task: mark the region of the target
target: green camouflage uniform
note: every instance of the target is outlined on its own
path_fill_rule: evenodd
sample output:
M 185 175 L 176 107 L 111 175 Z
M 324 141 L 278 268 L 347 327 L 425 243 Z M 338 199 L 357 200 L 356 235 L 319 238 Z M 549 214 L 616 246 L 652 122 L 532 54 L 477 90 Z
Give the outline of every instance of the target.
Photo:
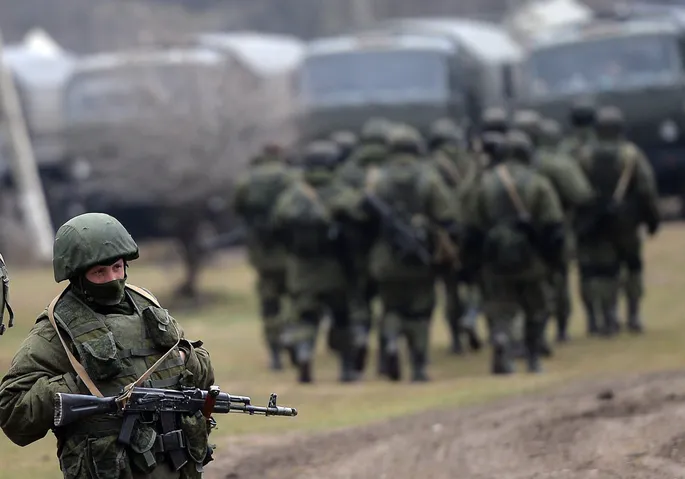
M 443 119 L 436 122 L 431 129 L 429 146 L 431 150 L 430 162 L 438 173 L 451 197 L 451 202 L 459 217 L 463 201 L 476 176 L 477 164 L 466 150 L 463 132 L 449 119 Z M 463 350 L 461 339 L 461 334 L 465 333 L 472 349 L 478 351 L 481 347 L 481 342 L 476 333 L 477 299 L 475 288 L 460 281 L 458 269 L 449 264 L 444 269 L 438 271 L 438 276 L 444 287 L 445 301 L 445 314 L 452 340 L 451 351 L 456 354 L 461 354 Z
M 361 196 L 335 180 L 335 166 L 340 153 L 335 144 L 327 141 L 317 141 L 308 146 L 304 154 L 304 166 L 303 181 L 298 182 L 282 194 L 276 205 L 273 216 L 275 230 L 287 248 L 287 286 L 292 299 L 292 311 L 297 325 L 295 336 L 296 351 L 300 382 L 308 383 L 313 381 L 311 369 L 319 325 L 326 308 L 330 312 L 333 324 L 332 328 L 338 333 L 337 348 L 341 362 L 341 381 L 351 381 L 356 379 L 353 362 L 356 355 L 353 343 L 354 326 L 351 322 L 349 307 L 350 298 L 349 287 L 354 273 L 342 226 L 343 221 L 354 219 Z
M 355 368 L 359 373 L 364 369 L 366 362 L 366 347 L 360 344 L 368 344 L 368 336 L 374 323 L 372 306 L 374 300 L 378 295 L 378 288 L 369 271 L 369 251 L 372 239 L 366 230 L 355 228 L 348 228 L 348 237 L 353 252 L 356 280 L 351 288 L 351 313 L 354 323 L 366 325 L 364 335 L 357 334 L 355 341 L 360 343 L 359 356 L 355 362 Z M 359 145 L 355 148 L 347 162 L 338 171 L 338 178 L 342 183 L 358 192 L 363 192 L 378 168 L 382 166 L 388 156 L 387 142 L 390 125 L 389 121 L 373 118 L 366 122 L 362 129 Z M 378 365 L 378 373 L 383 375 L 383 361 L 379 358 Z M 383 349 L 382 335 L 379 335 L 379 357 Z M 330 338 L 328 343 L 335 343 L 335 338 Z
M 621 268 L 627 268 L 628 324 L 631 331 L 642 332 L 642 324 L 639 312 L 640 300 L 643 294 L 643 266 L 640 228 L 644 223 L 653 236 L 659 227 L 658 196 L 651 165 L 639 149 L 623 137 L 623 118 L 619 109 L 605 106 L 598 114 L 596 144 L 587 147 L 580 155 L 580 163 L 595 191 L 594 203 L 579 217 L 578 256 L 585 296 L 588 303 L 588 333 L 593 334 L 613 335 L 620 330 L 616 310 Z
M 185 339 L 183 329 L 147 292 L 125 284 L 125 279 L 99 284 L 90 283 L 83 273 L 96 264 L 111 264 L 120 258 L 130 261 L 138 258 L 138 247 L 123 226 L 111 216 L 97 213 L 88 213 L 71 219 L 57 231 L 54 247 L 53 267 L 56 282 L 70 279 L 70 284 L 59 297 L 54 308 L 54 316 L 62 337 L 85 369 L 94 384 L 104 396 L 119 395 L 124 387 L 134 382 L 157 360 L 180 340 L 180 344 L 143 385 L 149 387 L 179 389 L 183 386 L 207 389 L 213 384 L 214 376 L 208 353 L 201 347 L 202 342 Z M 202 466 L 209 451 L 207 426 L 204 418 L 181 416 L 175 418 L 176 432 L 162 436 L 159 422 L 138 422 L 134 428 L 131 445 L 118 444 L 117 439 L 123 418 L 114 416 L 94 416 L 63 427 L 53 427 L 54 415 L 53 401 L 56 393 L 90 394 L 74 370 L 46 311 L 38 317 L 37 322 L 13 359 L 9 370 L 0 385 L 0 427 L 15 444 L 26 446 L 44 437 L 51 429 L 56 437 L 60 467 L 65 478 L 74 479 L 99 478 L 137 479 L 142 478 L 201 478 Z M 179 471 L 173 471 L 165 451 L 184 450 L 188 463 Z M 184 351 L 186 358 L 184 363 L 179 351 Z
M 548 278 L 549 312 L 554 315 L 557 322 L 557 340 L 564 343 L 568 338 L 568 321 L 571 315 L 571 297 L 568 279 L 568 269 L 570 258 L 569 245 L 574 244 L 572 223 L 574 213 L 577 208 L 584 206 L 590 202 L 593 194 L 592 189 L 583 171 L 577 164 L 560 153 L 555 145 L 557 143 L 556 128 L 548 124 L 545 130 L 544 120 L 536 115 L 532 115 L 514 125 L 529 135 L 535 149 L 533 164 L 537 171 L 549 180 L 560 200 L 565 218 L 566 253 L 563 262 L 557 270 L 550 269 Z
M 338 163 L 339 167 L 340 167 L 346 163 L 352 153 L 358 145 L 358 140 L 357 135 L 350 131 L 343 130 L 334 132 L 330 137 L 330 141 L 336 144 L 340 150 L 340 155 Z
M 539 361 L 544 322 L 547 312 L 545 281 L 549 264 L 559 264 L 563 251 L 563 214 L 559 200 L 548 180 L 536 172 L 529 164 L 532 148 L 526 136 L 513 131 L 508 137 L 508 159 L 485 173 L 479 186 L 478 196 L 466 216 L 466 231 L 463 252 L 464 258 L 482 258 L 486 308 L 492 322 L 494 348 L 492 369 L 494 374 L 507 374 L 513 371 L 511 360 L 511 340 L 513 323 L 518 313 L 523 312 L 525 319 L 525 342 L 529 371 L 534 372 L 540 369 Z
M 287 295 L 285 272 L 285 249 L 274 239 L 271 217 L 273 207 L 279 195 L 291 186 L 296 180 L 296 176 L 285 164 L 280 156 L 264 154 L 253 161 L 249 173 L 237 183 L 234 204 L 235 214 L 241 218 L 247 229 L 247 244 L 248 260 L 257 273 L 257 289 L 260 305 L 260 311 L 263 324 L 263 334 L 271 355 L 271 369 L 282 370 L 281 356 L 284 328 L 287 319 L 282 307 Z
M 384 314 L 380 332 L 384 340 L 384 357 L 387 375 L 393 380 L 399 380 L 401 376 L 399 364 L 399 337 L 406 337 L 410 352 L 413 381 L 424 381 L 428 379 L 425 369 L 428 357 L 430 319 L 435 305 L 434 272 L 431 264 L 423 264 L 412 254 L 403 258 L 394 242 L 396 239 L 385 233 L 382 225 L 379 234 L 371 250 L 370 259 L 371 274 L 378 283 Z M 392 133 L 390 158 L 380 171 L 369 193 L 387 204 L 396 218 L 428 239 L 430 224 L 441 224 L 448 232 L 453 223 L 454 211 L 450 203 L 449 194 L 433 170 L 418 158 L 423 155 L 422 139 L 414 129 L 407 127 L 399 127 Z

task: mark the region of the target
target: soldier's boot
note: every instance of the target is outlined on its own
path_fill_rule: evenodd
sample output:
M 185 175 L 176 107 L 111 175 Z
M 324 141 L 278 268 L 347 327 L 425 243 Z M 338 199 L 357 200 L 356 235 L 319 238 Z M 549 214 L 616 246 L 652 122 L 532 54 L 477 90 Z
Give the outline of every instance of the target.
M 602 311 L 603 321 L 600 333 L 602 336 L 608 338 L 613 337 L 620 333 L 621 327 L 618 319 L 617 308 L 615 303 L 608 302 L 608 303 L 602 305 Z
M 296 344 L 296 357 L 298 372 L 298 382 L 305 384 L 313 383 L 312 371 L 313 349 L 313 341 L 309 340 L 302 340 Z
M 384 371 L 385 375 L 392 381 L 400 381 L 402 376 L 401 369 L 399 349 L 399 338 L 395 336 L 395 337 L 386 338 L 383 357 L 385 366 Z
M 549 315 L 543 321 L 541 325 L 541 333 L 539 346 L 539 350 L 541 355 L 546 358 L 551 358 L 553 355 L 553 350 L 546 337 L 547 326 L 549 323 Z
M 544 335 L 544 321 L 527 320 L 525 323 L 525 336 L 526 358 L 528 372 L 533 373 L 538 373 L 542 372 L 541 353 L 542 340 Z
M 627 325 L 630 332 L 639 334 L 644 332 L 644 329 L 640 313 L 640 301 L 633 299 L 629 299 L 628 304 L 628 316 Z
M 462 319 L 462 330 L 467 336 L 470 349 L 475 352 L 480 351 L 483 346 L 482 341 L 477 332 L 476 324 L 479 313 L 477 307 L 471 307 L 467 312 Z
M 344 351 L 340 355 L 340 382 L 347 383 L 357 381 L 360 376 L 355 367 L 355 351 L 350 341 L 349 347 L 345 347 Z
M 387 362 L 385 354 L 386 354 L 386 346 L 387 340 L 385 336 L 379 331 L 378 338 L 377 365 L 377 376 L 382 377 L 387 376 Z
M 360 374 L 364 372 L 366 365 L 368 354 L 368 330 L 366 326 L 362 325 L 358 325 L 352 328 L 352 340 L 353 356 L 352 361 L 354 370 Z
M 461 329 L 459 322 L 457 319 L 451 317 L 447 319 L 450 332 L 451 342 L 450 350 L 451 354 L 458 355 L 462 355 L 464 352 L 460 337 Z
M 274 371 L 281 371 L 283 368 L 283 364 L 281 359 L 281 355 L 282 349 L 280 344 L 276 342 L 272 342 L 269 344 L 270 360 L 270 369 Z
M 514 358 L 521 359 L 525 359 L 527 353 L 524 341 L 518 340 L 519 339 L 510 341 L 510 347 L 511 353 Z
M 411 355 L 412 377 L 412 382 L 426 382 L 431 381 L 429 377 L 426 370 L 427 364 L 427 354 L 423 351 L 412 351 Z
M 565 343 L 569 341 L 568 331 L 569 315 L 565 313 L 559 312 L 556 317 L 557 329 L 556 339 L 557 343 Z
M 587 334 L 589 336 L 595 336 L 599 335 L 600 331 L 596 310 L 591 301 L 584 299 L 584 306 L 586 314 Z
M 503 333 L 498 333 L 493 336 L 493 347 L 491 371 L 493 375 L 508 375 L 514 373 L 514 366 L 511 353 L 511 345 L 509 339 Z

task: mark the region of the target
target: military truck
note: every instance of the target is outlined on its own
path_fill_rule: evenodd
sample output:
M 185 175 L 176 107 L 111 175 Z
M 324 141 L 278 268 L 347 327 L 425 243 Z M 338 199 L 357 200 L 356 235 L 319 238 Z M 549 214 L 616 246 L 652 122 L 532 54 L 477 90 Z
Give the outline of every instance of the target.
M 622 108 L 627 120 L 628 136 L 644 149 L 654 166 L 660 191 L 663 196 L 685 195 L 685 17 L 683 10 L 636 8 L 622 13 L 605 14 L 593 20 L 547 31 L 532 39 L 525 69 L 529 87 L 525 92 L 524 104 L 567 125 L 569 108 L 578 98 L 593 99 L 597 105 L 614 105 Z
M 468 127 L 479 117 L 481 111 L 488 106 L 505 105 L 516 90 L 516 76 L 513 71 L 523 58 L 523 51 L 503 30 L 492 24 L 467 20 L 400 19 L 380 23 L 367 30 L 341 36 L 316 39 L 308 44 L 297 85 L 300 106 L 300 130 L 304 140 L 325 136 L 334 130 L 345 129 L 358 130 L 362 123 L 371 116 L 381 116 L 396 121 L 407 122 L 423 131 L 437 118 L 448 116 Z

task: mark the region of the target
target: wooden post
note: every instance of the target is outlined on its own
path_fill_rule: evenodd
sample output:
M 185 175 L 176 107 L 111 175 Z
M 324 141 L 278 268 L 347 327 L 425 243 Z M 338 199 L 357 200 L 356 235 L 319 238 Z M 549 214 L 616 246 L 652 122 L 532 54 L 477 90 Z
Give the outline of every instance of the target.
M 5 63 L 4 58 L 4 39 L 0 30 L 0 96 L 2 108 L 2 121 L 7 122 L 12 148 L 12 154 L 9 159 L 25 223 L 28 228 L 29 234 L 27 241 L 33 242 L 35 257 L 41 261 L 50 261 L 52 257 L 52 248 L 54 237 L 54 232 L 32 147 L 25 119 L 12 73 Z

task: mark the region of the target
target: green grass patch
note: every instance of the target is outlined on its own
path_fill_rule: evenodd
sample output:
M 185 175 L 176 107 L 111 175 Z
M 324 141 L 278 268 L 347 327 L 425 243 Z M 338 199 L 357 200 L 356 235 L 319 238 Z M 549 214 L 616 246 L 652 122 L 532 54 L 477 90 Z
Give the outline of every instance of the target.
M 263 405 L 271 392 L 277 392 L 283 405 L 297 407 L 301 414 L 296 418 L 269 418 L 232 415 L 218 418 L 217 438 L 238 434 L 277 433 L 295 430 L 317 431 L 372 422 L 435 408 L 447 408 L 480 403 L 502 397 L 544 390 L 572 380 L 628 372 L 643 372 L 681 367 L 685 347 L 685 330 L 682 326 L 682 312 L 685 308 L 685 256 L 681 252 L 685 239 L 685 227 L 669 226 L 658 239 L 648 243 L 646 254 L 646 280 L 648 293 L 643 309 L 648 333 L 643 337 L 624 336 L 612 341 L 584 338 L 583 316 L 576 301 L 572 326 L 573 342 L 557 350 L 554 359 L 546 362 L 546 373 L 537 377 L 521 373 L 509 378 L 495 378 L 488 375 L 489 351 L 457 359 L 447 354 L 448 334 L 444 322 L 437 314 L 434 322 L 430 373 L 434 381 L 426 385 L 392 384 L 375 379 L 373 360 L 364 382 L 344 386 L 337 383 L 338 365 L 336 359 L 327 352 L 321 339 L 316 360 L 316 384 L 309 386 L 296 385 L 294 369 L 275 374 L 267 369 L 267 357 L 261 337 L 261 325 L 256 313 L 257 305 L 253 292 L 254 275 L 247 265 L 231 257 L 218 259 L 202 276 L 202 287 L 213 304 L 199 312 L 191 312 L 184 308 L 171 311 L 182 324 L 188 337 L 203 340 L 212 357 L 219 385 L 229 393 L 251 396 L 254 404 Z M 0 371 L 6 371 L 14 354 L 36 318 L 62 287 L 54 283 L 50 269 L 18 270 L 11 269 L 11 300 L 17 314 L 16 326 L 0 338 Z M 50 433 L 46 438 L 22 449 L 0 435 L 0 479 L 29 475 L 34 479 L 61 478 L 55 455 L 55 439 Z M 180 268 L 135 262 L 129 273 L 131 282 L 149 289 L 167 301 L 181 278 Z M 231 454 L 227 448 L 217 452 Z

